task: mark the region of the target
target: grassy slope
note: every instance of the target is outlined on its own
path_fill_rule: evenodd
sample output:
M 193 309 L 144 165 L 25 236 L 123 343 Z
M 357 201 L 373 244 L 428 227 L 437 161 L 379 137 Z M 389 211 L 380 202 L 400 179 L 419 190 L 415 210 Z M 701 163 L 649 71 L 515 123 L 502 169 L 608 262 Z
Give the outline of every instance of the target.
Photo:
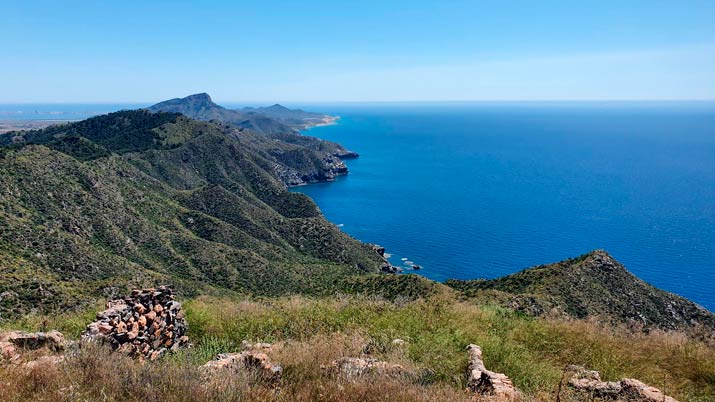
M 263 157 L 249 133 L 238 134 L 218 126 L 173 115 L 124 112 L 66 126 L 64 131 L 30 132 L 28 142 L 43 143 L 5 150 L 0 167 L 0 272 L 0 319 L 34 310 L 75 308 L 99 298 L 122 294 L 130 287 L 172 282 L 183 294 L 215 293 L 217 289 L 272 295 L 299 292 L 318 294 L 332 291 L 340 276 L 375 271 L 381 260 L 367 247 L 344 234 L 322 217 L 314 203 L 303 195 L 290 193 L 272 176 L 270 160 Z M 64 143 L 68 133 L 105 151 L 87 158 L 86 148 L 57 148 L 58 139 Z M 131 146 L 115 137 L 93 135 L 119 125 Z
M 299 297 L 258 299 L 202 297 L 185 302 L 191 335 L 197 347 L 169 357 L 156 364 L 142 366 L 117 356 L 103 359 L 104 352 L 90 351 L 72 360 L 56 374 L 33 375 L 10 368 L 0 369 L 0 378 L 9 378 L 5 393 L 0 389 L 0 399 L 56 400 L 68 383 L 75 384 L 75 399 L 97 399 L 103 391 L 112 400 L 139 400 L 154 399 L 203 401 L 219 397 L 215 388 L 201 386 L 205 383 L 196 367 L 219 353 L 239 350 L 242 340 L 276 342 L 272 359 L 284 367 L 285 375 L 278 394 L 248 378 L 239 378 L 220 393 L 225 399 L 302 401 L 317 400 L 367 401 L 375 400 L 418 401 L 438 400 L 447 401 L 469 400 L 463 390 L 466 361 L 465 344 L 476 343 L 483 347 L 487 368 L 508 374 L 529 400 L 552 401 L 565 364 L 580 364 L 601 371 L 605 378 L 635 377 L 665 390 L 682 401 L 711 401 L 715 396 L 715 349 L 674 332 L 634 333 L 614 327 L 603 327 L 593 322 L 533 318 L 499 307 L 458 300 L 452 291 L 439 285 L 430 297 L 407 301 L 408 296 L 391 301 L 382 298 L 355 296 L 316 298 Z M 323 373 L 319 367 L 341 356 L 357 356 L 366 352 L 378 358 L 402 364 L 418 373 L 415 378 L 405 380 L 381 378 L 351 384 Z M 29 317 L 12 325 L 29 328 L 59 328 L 76 335 L 82 320 L 73 315 L 61 317 Z M 391 344 L 395 337 L 407 341 L 404 349 Z M 574 400 L 565 393 L 561 400 Z M 409 283 L 402 286 L 415 291 Z

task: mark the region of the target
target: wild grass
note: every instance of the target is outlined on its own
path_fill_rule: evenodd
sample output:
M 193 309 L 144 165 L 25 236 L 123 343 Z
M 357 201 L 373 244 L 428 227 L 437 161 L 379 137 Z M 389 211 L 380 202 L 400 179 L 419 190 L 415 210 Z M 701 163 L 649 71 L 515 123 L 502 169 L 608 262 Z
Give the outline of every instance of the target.
M 142 365 L 117 354 L 84 349 L 63 364 L 38 372 L 12 366 L 0 368 L 0 400 L 172 400 L 381 401 L 449 401 L 470 400 L 465 391 L 466 345 L 473 342 L 482 346 L 485 362 L 489 369 L 507 374 L 524 394 L 524 400 L 554 401 L 563 368 L 570 363 L 601 371 L 603 377 L 610 380 L 633 377 L 660 388 L 680 400 L 702 402 L 715 400 L 715 349 L 682 334 L 661 332 L 637 333 L 622 328 L 606 327 L 596 322 L 530 318 L 502 308 L 459 301 L 445 293 L 426 300 L 396 301 L 356 296 L 321 298 L 290 297 L 255 300 L 202 297 L 184 303 L 194 348 L 169 356 L 158 362 Z M 223 379 L 209 387 L 197 367 L 218 353 L 239 351 L 243 340 L 275 343 L 270 358 L 285 369 L 278 389 L 248 378 Z M 340 357 L 366 354 L 403 366 L 419 375 L 409 379 L 367 378 L 352 382 L 330 376 L 321 367 Z M 565 391 L 560 400 L 576 400 L 574 396 Z M 391 342 L 397 338 L 405 340 L 404 346 L 396 346 Z

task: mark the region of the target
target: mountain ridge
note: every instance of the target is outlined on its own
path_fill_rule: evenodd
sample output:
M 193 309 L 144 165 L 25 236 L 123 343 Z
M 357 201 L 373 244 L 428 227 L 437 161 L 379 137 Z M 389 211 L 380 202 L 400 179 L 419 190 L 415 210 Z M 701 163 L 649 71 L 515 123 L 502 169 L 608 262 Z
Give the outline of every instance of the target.
M 286 171 L 282 175 L 282 179 L 286 185 L 292 186 L 315 182 L 332 180 L 336 177 L 348 173 L 348 168 L 342 160 L 359 157 L 357 153 L 348 150 L 339 144 L 309 136 L 303 135 L 292 126 L 277 119 L 258 112 L 227 109 L 213 102 L 210 96 L 205 93 L 200 93 L 181 98 L 176 98 L 158 103 L 146 109 L 152 112 L 160 112 L 180 113 L 190 118 L 205 121 L 219 122 L 230 125 L 240 130 L 254 132 L 279 143 L 295 147 L 292 152 L 277 151 L 274 156 L 283 164 L 297 172 Z M 291 163 L 294 156 L 299 156 L 302 162 L 299 166 Z M 301 166 L 311 165 L 311 172 L 306 175 Z M 292 119 L 293 124 L 305 124 L 302 119 L 297 123 Z M 307 113 L 302 111 L 290 111 L 290 113 Z

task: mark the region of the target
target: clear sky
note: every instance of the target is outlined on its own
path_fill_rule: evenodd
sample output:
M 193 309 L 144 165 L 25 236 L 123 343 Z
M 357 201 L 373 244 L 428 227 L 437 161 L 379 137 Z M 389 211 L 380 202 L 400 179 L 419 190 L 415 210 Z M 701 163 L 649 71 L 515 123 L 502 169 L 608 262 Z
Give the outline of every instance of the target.
M 602 0 L 594 1 L 434 1 L 404 0 L 321 1 L 317 0 L 265 1 L 66 1 L 0 0 L 0 102 L 149 102 L 206 91 L 219 101 L 303 102 L 320 101 L 612 99 L 715 99 L 715 1 Z

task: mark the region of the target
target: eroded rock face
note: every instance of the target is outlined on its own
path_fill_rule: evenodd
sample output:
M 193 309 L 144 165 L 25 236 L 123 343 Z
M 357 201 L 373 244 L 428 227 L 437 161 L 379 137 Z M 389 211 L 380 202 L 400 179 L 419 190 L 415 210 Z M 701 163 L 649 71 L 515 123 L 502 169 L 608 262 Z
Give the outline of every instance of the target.
M 498 401 L 508 401 L 513 400 L 519 397 L 519 393 L 510 380 L 505 374 L 497 373 L 487 370 L 483 362 L 481 348 L 477 345 L 471 344 L 466 347 L 469 355 L 468 380 L 467 385 L 469 390 L 478 394 L 486 396 L 491 400 Z
M 600 398 L 609 398 L 617 401 L 640 402 L 679 402 L 675 399 L 666 395 L 659 389 L 645 384 L 638 380 L 626 378 L 616 382 L 605 382 L 601 380 L 599 372 L 586 369 L 580 366 L 570 366 L 566 369 L 573 374 L 568 383 L 572 388 Z
M 82 336 L 82 341 L 97 341 L 108 344 L 114 349 L 142 359 L 146 358 L 154 360 L 169 350 L 174 350 L 188 345 L 188 338 L 186 334 L 188 327 L 181 308 L 181 304 L 175 301 L 171 288 L 163 286 L 155 289 L 134 290 L 131 296 L 121 300 L 115 300 L 108 302 L 104 311 L 97 313 L 97 321 L 89 324 Z

